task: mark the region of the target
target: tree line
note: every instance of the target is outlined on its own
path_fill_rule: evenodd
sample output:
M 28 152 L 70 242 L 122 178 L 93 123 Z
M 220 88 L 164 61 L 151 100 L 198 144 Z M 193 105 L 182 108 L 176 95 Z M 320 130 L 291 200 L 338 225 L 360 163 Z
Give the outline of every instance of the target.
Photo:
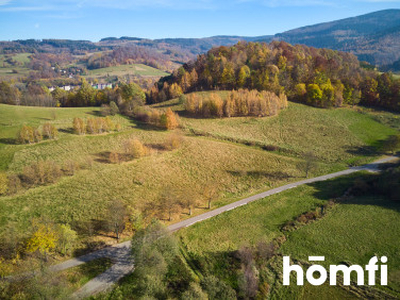
M 375 71 L 362 68 L 356 57 L 352 54 L 328 49 L 318 49 L 301 45 L 293 46 L 285 42 L 275 41 L 269 44 L 240 42 L 232 47 L 223 46 L 211 49 L 208 53 L 199 55 L 197 60 L 189 62 L 155 84 L 148 93 L 148 103 L 154 103 L 173 98 L 182 90 L 183 93 L 206 90 L 215 90 L 222 89 L 229 90 L 243 88 L 269 91 L 278 94 L 284 92 L 290 100 L 299 102 L 318 107 L 335 107 L 347 104 L 354 105 L 359 103 L 387 108 L 396 110 L 400 110 L 400 79 L 396 79 L 390 74 L 381 74 Z
M 111 102 L 115 102 L 121 111 L 128 114 L 132 113 L 134 106 L 145 104 L 146 95 L 139 85 L 132 83 L 122 83 L 112 88 L 108 88 L 101 90 L 94 89 L 85 79 L 81 79 L 79 88 L 68 91 L 57 87 L 51 93 L 46 86 L 37 84 L 28 84 L 26 87 L 19 83 L 14 84 L 4 81 L 0 82 L 0 103 L 15 105 L 40 106 L 57 107 L 82 107 L 107 105 Z
M 287 107 L 287 98 L 284 93 L 280 93 L 279 96 L 269 91 L 263 91 L 259 92 L 256 90 L 250 90 L 239 89 L 238 91 L 232 90 L 224 100 L 217 93 L 212 93 L 207 97 L 203 97 L 195 93 L 190 94 L 184 97 L 184 106 L 186 111 L 193 115 L 204 117 L 225 117 L 248 116 L 260 116 L 260 117 L 277 115 L 280 110 Z

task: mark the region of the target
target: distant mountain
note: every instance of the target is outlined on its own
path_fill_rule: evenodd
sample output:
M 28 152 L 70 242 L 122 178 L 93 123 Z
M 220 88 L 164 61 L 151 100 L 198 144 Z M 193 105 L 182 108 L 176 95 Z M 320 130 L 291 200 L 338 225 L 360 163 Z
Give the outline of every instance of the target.
M 152 40 L 133 37 L 120 37 L 122 38 L 109 37 L 101 40 L 97 45 L 100 46 L 111 46 L 135 44 L 134 45 L 157 48 L 167 48 L 190 53 L 193 58 L 198 54 L 204 53 L 216 46 L 230 46 L 242 41 L 247 41 L 247 42 L 259 40 L 272 40 L 273 36 L 244 37 L 242 36 L 212 36 L 214 37 L 198 38 L 169 38 Z
M 147 46 L 151 45 L 155 47 L 160 44 L 166 45 L 185 52 L 189 52 L 192 56 L 203 53 L 216 46 L 230 46 L 240 41 L 254 41 L 269 42 L 273 40 L 282 40 L 292 44 L 302 44 L 313 47 L 320 48 L 327 48 L 354 53 L 359 59 L 381 67 L 388 70 L 400 70 L 400 10 L 396 9 L 390 9 L 350 18 L 324 23 L 303 27 L 274 35 L 275 36 L 244 37 L 238 36 L 217 36 L 205 38 L 176 38 L 149 40 L 133 38 L 129 41 L 126 37 L 114 40 L 113 42 L 125 43 L 134 41 L 136 43 L 143 46 Z M 105 45 L 103 39 L 98 45 Z
M 320 48 L 327 48 L 354 53 L 361 60 L 380 66 L 393 64 L 400 59 L 400 10 L 394 9 L 376 12 L 356 17 L 299 28 L 275 35 L 273 40 L 283 40 L 292 44 L 306 44 L 304 45 Z M 269 42 L 271 39 L 262 39 L 260 40 Z
M 31 52 L 37 51 L 42 52 L 61 52 L 70 51 L 74 54 L 107 50 L 112 50 L 120 47 L 139 46 L 148 48 L 167 55 L 175 62 L 182 63 L 195 58 L 198 54 L 206 52 L 215 46 L 231 46 L 240 41 L 254 42 L 253 41 L 269 42 L 273 40 L 282 40 L 292 44 L 302 44 L 318 48 L 327 48 L 354 53 L 361 60 L 380 67 L 384 70 L 391 70 L 400 71 L 400 10 L 396 9 L 375 12 L 360 16 L 303 27 L 271 36 L 246 37 L 240 36 L 217 36 L 202 38 L 181 38 L 149 39 L 134 37 L 111 37 L 105 38 L 98 42 L 48 39 L 49 40 L 31 40 L 7 42 L 0 42 L 0 53 Z

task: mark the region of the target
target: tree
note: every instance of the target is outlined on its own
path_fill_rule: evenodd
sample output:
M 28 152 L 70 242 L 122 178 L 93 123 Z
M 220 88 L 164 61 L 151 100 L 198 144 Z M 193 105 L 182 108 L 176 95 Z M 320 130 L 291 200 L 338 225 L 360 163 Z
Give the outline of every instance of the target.
M 36 128 L 34 129 L 33 130 L 34 142 L 39 142 L 43 140 L 43 138 L 42 133 L 38 130 L 40 129 Z
M 191 189 L 187 189 L 189 190 L 184 190 L 179 197 L 179 202 L 182 207 L 188 209 L 188 213 L 191 217 L 192 213 L 192 211 L 195 206 L 198 202 L 198 195 Z
M 179 197 L 175 191 L 174 192 L 171 188 L 167 188 L 162 191 L 160 196 L 158 205 L 159 207 L 159 211 L 162 212 L 166 213 L 168 217 L 168 221 L 171 221 L 172 219 L 173 214 L 178 213 L 180 209 L 179 202 L 178 204 Z
M 321 102 L 323 94 L 322 90 L 320 88 L 317 84 L 311 84 L 307 85 L 307 94 L 308 102 L 313 105 L 318 107 L 321 106 Z
M 145 228 L 138 230 L 132 239 L 132 255 L 135 262 L 135 273 L 138 279 L 137 286 L 140 294 L 148 298 L 164 299 L 167 287 L 166 284 L 166 278 L 169 267 L 173 263 L 174 259 L 178 254 L 178 245 L 175 238 L 167 229 L 167 228 L 157 221 L 153 221 Z
M 95 119 L 91 118 L 88 118 L 86 124 L 86 130 L 88 134 L 95 134 L 99 133 L 98 123 Z
M 96 90 L 83 78 L 81 82 L 81 86 L 80 87 L 75 95 L 75 101 L 77 106 L 93 106 L 97 103 L 95 103 Z
M 111 101 L 110 104 L 110 115 L 114 116 L 115 115 L 118 113 L 119 113 L 119 109 L 117 105 L 114 101 Z
M 51 226 L 43 224 L 37 224 L 37 228 L 30 238 L 28 239 L 26 247 L 26 251 L 32 253 L 37 251 L 47 256 L 50 253 L 55 249 L 57 240 L 57 234 Z
M 35 142 L 34 131 L 35 130 L 31 127 L 26 125 L 24 125 L 19 132 L 17 136 L 17 138 L 18 142 L 24 144 L 28 143 L 31 144 Z
M 59 238 L 58 241 L 59 246 L 61 254 L 65 255 L 71 252 L 71 251 L 74 247 L 78 237 L 77 233 L 73 230 L 71 228 L 68 224 L 63 224 L 59 226 L 58 233 Z
M 215 185 L 208 185 L 204 187 L 203 191 L 203 195 L 205 198 L 207 202 L 207 208 L 210 209 L 211 209 L 211 205 L 213 200 L 218 197 L 219 192 L 217 186 Z
M 168 108 L 165 113 L 161 115 L 160 120 L 160 126 L 165 129 L 170 130 L 176 129 L 179 125 L 179 123 L 176 114 L 169 108 Z
M 43 125 L 43 127 L 42 132 L 44 137 L 50 139 L 55 139 L 58 135 L 58 131 L 55 126 L 48 122 Z
M 297 165 L 298 169 L 304 172 L 305 172 L 305 177 L 308 178 L 309 172 L 310 172 L 316 169 L 318 165 L 317 162 L 317 158 L 313 152 L 311 150 L 303 155 L 303 160 Z
M 238 75 L 237 84 L 239 88 L 242 88 L 246 86 L 247 82 L 250 77 L 250 72 L 251 74 L 250 68 L 246 65 L 245 65 L 241 67 Z
M 107 212 L 107 221 L 108 227 L 111 231 L 115 233 L 115 236 L 118 241 L 120 237 L 120 235 L 123 231 L 125 227 L 125 219 L 127 215 L 127 212 L 126 207 L 122 201 L 120 200 L 115 199 L 109 204 Z
M 86 130 L 86 127 L 84 121 L 80 118 L 75 117 L 73 121 L 73 129 L 76 134 L 81 135 L 85 134 Z

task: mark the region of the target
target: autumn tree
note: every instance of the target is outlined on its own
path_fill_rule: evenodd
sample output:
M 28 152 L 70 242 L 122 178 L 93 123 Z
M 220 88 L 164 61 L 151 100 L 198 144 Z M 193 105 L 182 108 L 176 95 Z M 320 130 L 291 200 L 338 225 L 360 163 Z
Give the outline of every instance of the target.
M 19 132 L 17 136 L 17 139 L 19 143 L 25 144 L 27 143 L 31 144 L 35 142 L 34 131 L 34 129 L 30 126 L 24 125 Z
M 76 134 L 81 135 L 85 134 L 86 130 L 86 126 L 84 121 L 80 118 L 75 117 L 73 120 L 73 129 Z
M 195 207 L 199 202 L 199 196 L 192 188 L 190 189 L 184 189 L 181 191 L 180 192 L 178 197 L 179 199 L 179 203 L 181 207 L 188 210 L 188 213 L 191 217 L 192 213 L 192 212 Z
M 168 217 L 167 216 L 168 221 L 171 221 L 174 214 L 179 212 L 180 208 L 178 200 L 179 200 L 179 196 L 176 191 L 175 191 L 170 188 L 165 188 L 161 193 L 160 195 L 158 204 L 160 212 L 162 212 L 166 213 Z
M 48 122 L 43 125 L 42 132 L 44 137 L 49 139 L 53 139 L 57 138 L 58 134 L 58 132 L 57 128 L 53 125 L 50 123 Z
M 307 85 L 307 101 L 311 104 L 315 106 L 320 106 L 323 95 L 323 92 L 318 85 L 319 84 L 311 84 Z
M 179 125 L 178 118 L 176 114 L 169 108 L 168 108 L 165 113 L 161 115 L 160 120 L 160 126 L 165 129 L 170 130 L 176 129 Z
M 34 224 L 35 230 L 32 235 L 28 240 L 26 244 L 26 251 L 30 253 L 38 252 L 46 256 L 50 253 L 56 248 L 56 244 L 58 239 L 56 231 L 49 225 L 43 224 Z
M 206 185 L 203 190 L 203 196 L 207 202 L 207 208 L 210 209 L 211 209 L 211 205 L 213 201 L 217 199 L 219 195 L 219 192 L 217 187 L 218 186 L 210 184 L 212 185 Z

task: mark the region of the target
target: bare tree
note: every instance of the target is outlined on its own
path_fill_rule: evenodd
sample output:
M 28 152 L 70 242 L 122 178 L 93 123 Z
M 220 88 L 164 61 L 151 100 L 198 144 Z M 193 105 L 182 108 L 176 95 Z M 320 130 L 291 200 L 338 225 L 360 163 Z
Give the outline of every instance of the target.
M 219 197 L 219 191 L 216 185 L 208 185 L 206 186 L 205 186 L 203 191 L 203 195 L 207 202 L 207 208 L 210 209 L 211 209 L 211 207 L 212 201 Z
M 297 166 L 297 168 L 301 171 L 305 172 L 305 175 L 307 179 L 308 177 L 310 172 L 316 169 L 318 165 L 317 162 L 317 158 L 313 152 L 312 151 L 308 151 L 310 152 L 305 153 L 303 157 L 303 161 L 300 162 Z
M 174 192 L 171 188 L 167 188 L 161 193 L 159 201 L 159 211 L 167 213 L 168 217 L 168 221 L 172 221 L 172 215 L 178 212 L 179 212 L 180 208 L 178 201 L 179 197 L 176 192 Z
M 120 235 L 123 231 L 125 226 L 125 218 L 127 214 L 127 210 L 124 204 L 121 200 L 114 199 L 109 205 L 107 215 L 108 221 L 107 219 L 108 228 L 114 232 L 117 240 L 119 240 L 120 236 Z

